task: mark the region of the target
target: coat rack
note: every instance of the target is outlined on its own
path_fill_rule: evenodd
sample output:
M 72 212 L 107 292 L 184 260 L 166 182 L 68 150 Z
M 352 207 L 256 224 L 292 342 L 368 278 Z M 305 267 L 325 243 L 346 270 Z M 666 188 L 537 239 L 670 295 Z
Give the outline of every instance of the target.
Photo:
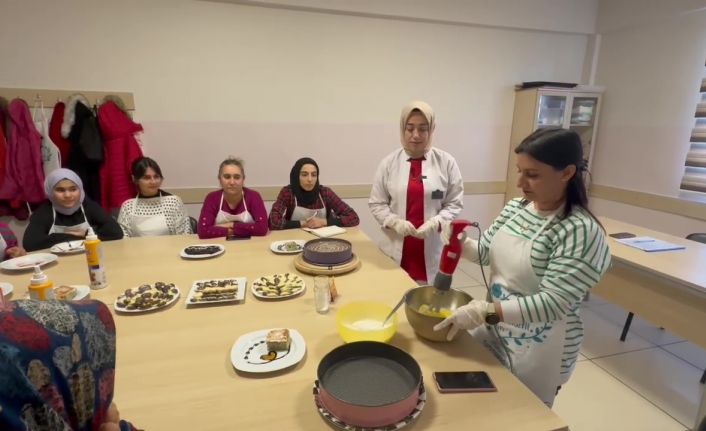
M 70 96 L 78 93 L 83 95 L 92 104 L 99 105 L 106 96 L 116 96 L 121 99 L 124 104 L 124 108 L 129 111 L 134 111 L 135 109 L 133 94 L 125 92 L 92 91 L 72 90 L 61 90 L 39 89 L 17 88 L 0 88 L 0 99 L 5 99 L 6 103 L 16 98 L 21 98 L 31 105 L 38 100 L 43 101 L 45 107 L 49 108 L 59 101 L 67 102 Z

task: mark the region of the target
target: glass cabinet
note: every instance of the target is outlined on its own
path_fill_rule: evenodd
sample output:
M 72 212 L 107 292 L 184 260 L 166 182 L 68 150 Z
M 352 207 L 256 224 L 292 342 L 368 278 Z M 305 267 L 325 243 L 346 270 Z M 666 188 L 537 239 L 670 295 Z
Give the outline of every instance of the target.
M 517 180 L 515 147 L 528 135 L 538 128 L 551 127 L 560 127 L 573 130 L 581 137 L 585 162 L 590 170 L 599 113 L 602 89 L 595 87 L 578 87 L 573 89 L 541 87 L 540 88 L 522 89 L 516 91 L 515 105 L 508 163 L 508 171 L 506 185 L 506 201 L 521 194 L 516 185 Z

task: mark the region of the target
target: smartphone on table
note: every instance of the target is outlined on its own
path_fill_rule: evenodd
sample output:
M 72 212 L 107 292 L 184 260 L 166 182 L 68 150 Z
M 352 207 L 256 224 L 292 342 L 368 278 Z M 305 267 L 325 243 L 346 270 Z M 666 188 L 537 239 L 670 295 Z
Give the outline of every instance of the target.
M 250 236 L 242 237 L 241 237 L 233 235 L 229 235 L 231 236 L 226 236 L 226 240 L 228 241 L 237 240 L 248 240 L 252 238 Z
M 452 372 L 433 372 L 433 378 L 440 393 L 486 392 L 494 392 L 498 390 L 486 372 L 482 371 L 454 371 Z

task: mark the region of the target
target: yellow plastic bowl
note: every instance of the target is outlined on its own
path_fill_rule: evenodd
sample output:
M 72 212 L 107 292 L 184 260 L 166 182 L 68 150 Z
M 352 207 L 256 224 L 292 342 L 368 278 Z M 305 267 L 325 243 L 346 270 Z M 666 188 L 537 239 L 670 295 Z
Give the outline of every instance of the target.
M 359 341 L 368 341 L 389 342 L 394 335 L 397 329 L 398 322 L 396 314 L 391 317 L 383 327 L 382 323 L 393 307 L 381 303 L 365 301 L 348 303 L 338 310 L 336 317 L 336 326 L 340 336 L 347 343 Z

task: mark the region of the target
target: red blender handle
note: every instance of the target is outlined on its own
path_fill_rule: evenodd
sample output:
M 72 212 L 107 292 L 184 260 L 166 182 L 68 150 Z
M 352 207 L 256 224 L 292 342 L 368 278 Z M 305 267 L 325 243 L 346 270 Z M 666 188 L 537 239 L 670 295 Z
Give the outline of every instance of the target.
M 443 247 L 440 259 L 439 270 L 434 281 L 434 287 L 443 290 L 449 290 L 451 282 L 451 277 L 456 268 L 461 256 L 463 245 L 459 238 L 459 234 L 468 227 L 476 224 L 467 220 L 457 219 L 452 221 L 450 225 L 451 231 L 448 244 Z

